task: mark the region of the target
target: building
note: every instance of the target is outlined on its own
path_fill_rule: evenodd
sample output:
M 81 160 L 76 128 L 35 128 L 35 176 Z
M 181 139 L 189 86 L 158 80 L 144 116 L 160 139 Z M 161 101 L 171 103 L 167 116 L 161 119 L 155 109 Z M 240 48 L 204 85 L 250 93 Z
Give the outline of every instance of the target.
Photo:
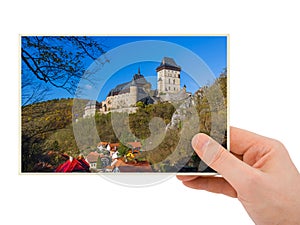
M 107 166 L 111 163 L 109 156 L 105 155 L 102 153 L 95 152 L 91 152 L 87 155 L 86 160 L 90 166 L 90 169 L 94 169 L 103 168 Z M 99 162 L 102 165 L 98 165 Z M 99 160 L 100 158 L 100 162 Z
M 97 146 L 97 148 L 101 151 L 108 151 L 110 156 L 111 157 L 116 151 L 117 153 L 117 149 L 120 147 L 120 143 L 114 143 L 104 142 L 100 142 Z
M 96 169 L 97 165 L 97 161 L 99 156 L 100 158 L 100 154 L 96 152 L 91 152 L 87 155 L 86 160 L 89 164 L 91 169 Z
M 136 108 L 135 107 L 136 103 L 141 100 L 145 98 L 149 97 L 151 90 L 151 85 L 140 72 L 140 67 L 138 73 L 134 75 L 131 81 L 117 85 L 115 88 L 111 89 L 106 98 L 102 103 L 102 107 L 100 111 L 104 113 L 111 111 L 121 111 L 134 112 Z
M 180 87 L 180 77 L 181 67 L 176 64 L 175 60 L 169 57 L 164 57 L 159 65 L 156 69 L 157 77 L 157 90 L 151 90 L 151 85 L 141 73 L 139 67 L 136 74 L 134 74 L 131 81 L 119 84 L 114 88 L 110 90 L 105 100 L 98 106 L 96 101 L 91 101 L 86 105 L 84 117 L 93 116 L 97 110 L 102 113 L 115 112 L 123 112 L 132 113 L 136 112 L 137 107 L 136 106 L 136 102 L 142 102 L 147 105 L 156 103 L 158 101 L 168 101 L 170 102 L 183 100 L 191 96 L 191 93 L 187 93 L 185 86 L 182 90 Z
M 141 142 L 140 142 L 134 141 L 136 142 L 128 142 L 127 144 L 133 151 L 138 150 L 136 151 L 140 151 L 142 147 Z
M 156 69 L 158 81 L 157 82 L 157 87 L 158 95 L 163 95 L 167 93 L 178 93 L 180 90 L 180 77 L 181 67 L 176 64 L 174 60 L 174 59 L 168 57 L 164 57 L 161 63 Z
M 85 107 L 85 111 L 83 117 L 84 118 L 94 116 L 96 111 L 98 111 L 101 107 L 101 105 L 95 100 L 92 100 L 88 101 L 88 102 Z

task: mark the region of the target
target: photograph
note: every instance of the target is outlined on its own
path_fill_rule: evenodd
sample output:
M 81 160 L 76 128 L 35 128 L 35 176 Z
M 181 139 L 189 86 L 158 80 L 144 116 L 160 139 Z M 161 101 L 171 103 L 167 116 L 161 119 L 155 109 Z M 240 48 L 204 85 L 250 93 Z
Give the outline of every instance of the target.
M 216 172 L 205 164 L 194 151 L 191 142 L 194 135 L 200 132 L 207 134 L 228 150 L 229 136 L 227 132 L 229 126 L 228 115 L 228 47 L 229 39 L 228 35 L 176 35 L 164 36 L 160 35 L 142 36 L 109 35 L 105 36 L 60 36 L 20 35 L 21 92 L 21 126 L 20 173 L 109 173 L 113 174 L 128 173 L 166 173 L 195 174 L 216 174 Z
M 2 100 L 1 117 L 2 121 L 1 204 L 3 224 L 45 225 L 64 224 L 80 225 L 90 223 L 131 225 L 136 222 L 145 225 L 159 224 L 252 225 L 300 225 L 300 179 L 299 134 L 300 120 L 298 67 L 300 47 L 299 23 L 300 15 L 297 1 L 153 1 L 55 1 L 47 2 L 13 0 L 0 2 L 2 27 L 1 44 L 2 85 L 0 89 Z

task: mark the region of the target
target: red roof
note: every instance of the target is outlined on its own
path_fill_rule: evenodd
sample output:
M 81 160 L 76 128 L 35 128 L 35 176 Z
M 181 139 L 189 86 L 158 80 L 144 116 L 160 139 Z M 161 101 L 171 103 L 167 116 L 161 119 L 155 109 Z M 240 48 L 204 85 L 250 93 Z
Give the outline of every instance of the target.
M 97 160 L 100 155 L 99 153 L 95 152 L 90 152 L 87 156 L 86 158 L 89 163 L 93 163 L 98 161 Z
M 146 160 L 145 162 L 141 162 L 133 163 L 135 162 L 130 163 L 126 163 L 120 159 L 119 158 L 117 162 L 114 166 L 119 168 L 120 172 L 153 172 L 153 171 L 150 164 Z
M 140 142 L 128 142 L 127 144 L 133 147 L 134 148 L 141 148 L 142 146 Z
M 111 143 L 109 144 L 111 148 L 112 150 L 115 146 L 117 149 L 120 145 L 120 143 Z
M 99 142 L 98 145 L 98 147 L 103 146 L 105 146 L 109 144 L 111 148 L 117 147 L 117 149 L 120 145 L 120 143 L 115 143 L 103 142 Z
M 148 163 L 150 162 L 138 162 L 140 163 L 132 164 L 128 164 L 119 166 L 120 173 L 121 172 L 153 172 L 153 171 L 150 164 Z
M 107 142 L 101 142 L 98 144 L 98 148 L 100 146 L 105 146 L 109 143 Z

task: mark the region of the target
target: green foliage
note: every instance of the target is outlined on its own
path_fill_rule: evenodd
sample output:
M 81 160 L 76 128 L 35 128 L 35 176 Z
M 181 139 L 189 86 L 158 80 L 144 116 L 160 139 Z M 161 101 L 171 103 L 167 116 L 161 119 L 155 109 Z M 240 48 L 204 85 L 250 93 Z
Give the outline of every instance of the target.
M 98 112 L 95 116 L 96 127 L 99 135 L 100 139 L 101 140 L 113 143 L 118 141 L 117 137 L 112 126 L 111 119 L 111 113 L 105 114 L 99 114 Z
M 118 142 L 126 143 L 137 139 L 143 143 L 151 135 L 149 125 L 151 119 L 157 117 L 162 119 L 166 125 L 170 123 L 176 106 L 166 102 L 158 102 L 157 104 L 147 105 L 137 104 L 138 108 L 136 113 L 130 114 L 125 113 L 103 114 L 96 113 L 95 117 L 86 118 L 82 118 L 83 111 L 87 100 L 81 100 L 80 104 L 76 104 L 76 108 L 72 111 L 73 103 L 72 99 L 58 99 L 22 107 L 22 172 L 43 171 L 47 170 L 42 168 L 36 169 L 39 163 L 46 163 L 53 169 L 65 160 L 60 156 L 63 153 L 76 157 L 80 154 L 86 155 L 92 151 L 99 151 L 96 147 L 99 140 L 113 143 Z M 180 121 L 175 129 L 168 129 L 163 140 L 157 147 L 150 151 L 141 152 L 137 157 L 141 160 L 146 160 L 150 162 L 155 170 L 164 171 L 169 171 L 175 168 L 185 165 L 196 167 L 200 160 L 193 152 L 190 144 L 195 125 L 197 131 L 209 134 L 220 143 L 226 147 L 227 103 L 227 75 L 226 69 L 214 83 L 203 87 L 196 92 L 193 98 L 196 103 L 196 109 L 199 116 L 199 120 L 191 118 L 187 121 Z M 122 144 L 118 150 L 120 155 L 122 156 L 127 155 L 129 148 Z M 78 122 L 72 124 L 73 119 L 71 114 L 78 114 Z M 96 127 L 96 132 L 92 135 L 87 135 L 86 132 Z M 114 130 L 114 127 L 125 128 L 120 130 Z M 76 130 L 76 141 L 73 131 Z M 171 154 L 176 150 L 176 154 Z M 116 120 L 117 124 L 112 123 Z
M 178 130 L 168 130 L 164 139 L 157 147 L 150 151 L 141 152 L 139 157 L 147 159 L 155 168 L 156 169 L 158 170 L 161 162 L 169 156 L 175 150 L 179 140 L 179 134 Z
M 49 151 L 54 151 L 58 154 L 66 154 L 70 156 L 76 157 L 78 156 L 80 152 L 75 139 L 74 137 L 73 130 L 71 126 L 69 126 L 63 129 L 60 129 L 55 132 L 45 140 L 44 144 L 40 147 L 44 152 Z M 57 149 L 56 146 L 60 146 Z
M 195 94 L 197 105 L 196 107 L 199 115 L 200 124 L 199 125 L 199 131 L 203 133 L 209 134 L 213 138 L 226 147 L 226 143 L 227 137 L 225 132 L 225 138 L 224 135 L 224 131 L 226 132 L 227 128 L 227 70 L 225 69 L 217 79 L 216 79 L 214 83 L 208 86 L 205 86 L 199 89 Z
M 55 163 L 51 166 L 55 167 L 60 160 L 59 154 L 62 152 L 67 152 L 71 155 L 76 156 L 79 151 L 76 145 L 70 124 L 72 123 L 72 115 L 73 99 L 64 99 L 58 100 L 57 99 L 25 106 L 23 106 L 21 110 L 22 116 L 22 122 L 21 126 L 22 138 L 21 152 L 22 158 L 21 164 L 23 172 L 29 171 L 33 171 L 33 169 L 37 163 L 50 157 L 47 162 Z M 82 112 L 87 101 L 85 100 L 78 100 L 82 106 L 80 117 L 82 116 Z M 53 152 L 52 156 L 47 155 L 49 151 Z
M 88 117 L 86 118 L 82 118 L 78 120 L 78 122 L 73 124 L 73 130 L 76 137 L 76 139 L 77 145 L 79 149 L 85 149 L 90 147 L 97 146 L 98 141 L 99 143 L 99 138 L 96 130 L 95 129 L 96 124 L 95 123 L 95 119 L 92 117 Z
M 130 148 L 125 145 L 124 145 L 121 141 L 120 146 L 118 149 L 118 154 L 120 157 L 125 156 L 128 152 Z
M 97 160 L 97 164 L 96 168 L 98 169 L 102 169 L 103 168 L 103 164 L 100 157 L 99 156 Z
M 191 118 L 186 121 L 180 121 L 178 129 L 168 130 L 162 143 L 156 148 L 150 151 L 142 152 L 141 157 L 145 157 L 152 165 L 153 169 L 157 171 L 168 172 L 177 172 L 181 167 L 198 168 L 198 167 L 201 160 L 194 152 L 191 146 L 191 138 L 195 135 L 194 131 L 206 133 L 226 147 L 227 138 L 226 134 L 227 130 L 227 75 L 225 70 L 213 83 L 198 90 L 194 96 L 194 100 L 196 101 L 196 109 L 199 116 L 198 120 L 195 118 Z M 175 150 L 176 154 L 172 154 Z
M 152 118 L 157 117 L 161 118 L 166 123 L 164 124 L 168 124 L 171 120 L 173 114 L 175 110 L 174 106 L 170 103 L 166 102 L 161 103 L 160 101 L 159 103 L 155 104 L 148 105 L 143 108 L 139 108 L 136 113 L 132 114 L 129 115 L 129 125 L 133 134 L 138 138 L 141 139 L 145 139 L 149 137 L 151 135 L 149 127 L 149 122 L 150 122 Z
M 89 145 L 89 147 L 82 149 L 80 149 L 80 154 L 84 156 L 85 158 L 90 152 L 94 152 L 103 153 L 101 152 L 100 151 L 96 146 L 92 146 L 90 147 Z
M 140 101 L 136 103 L 136 107 L 140 108 L 144 108 L 145 106 L 146 105 L 142 102 Z

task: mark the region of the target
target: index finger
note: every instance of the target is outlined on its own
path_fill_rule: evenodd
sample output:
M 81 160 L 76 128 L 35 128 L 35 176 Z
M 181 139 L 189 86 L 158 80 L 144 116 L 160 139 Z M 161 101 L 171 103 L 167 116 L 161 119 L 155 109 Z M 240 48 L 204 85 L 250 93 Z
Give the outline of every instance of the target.
M 230 127 L 230 151 L 235 154 L 242 155 L 246 152 L 252 147 L 256 145 L 256 146 L 261 144 L 265 145 L 267 144 L 271 144 L 272 139 L 268 138 L 265 137 L 249 131 L 234 127 Z M 269 139 L 270 143 L 267 143 Z

